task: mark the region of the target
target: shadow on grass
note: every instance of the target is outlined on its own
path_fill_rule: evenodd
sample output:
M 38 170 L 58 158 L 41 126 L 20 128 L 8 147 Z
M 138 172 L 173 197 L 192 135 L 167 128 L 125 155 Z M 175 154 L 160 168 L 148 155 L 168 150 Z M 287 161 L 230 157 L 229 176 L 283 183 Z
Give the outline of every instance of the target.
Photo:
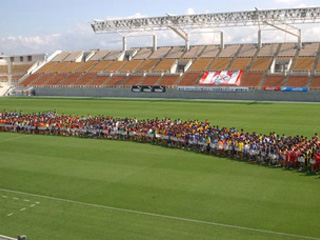
M 275 103 L 270 102 L 256 101 L 252 101 L 252 102 L 245 104 L 248 105 L 270 105 Z
M 4 98 L 11 99 L 25 99 L 32 100 L 30 99 L 46 100 L 55 100 L 60 101 L 67 100 L 84 101 L 82 100 L 89 101 L 104 101 L 109 102 L 107 101 L 129 102 L 127 101 L 134 102 L 140 102 L 159 103 L 163 103 L 167 102 L 169 103 L 173 102 L 178 103 L 185 103 L 185 102 L 197 104 L 198 103 L 223 104 L 234 105 L 268 105 L 275 104 L 272 102 L 257 101 L 245 100 L 220 100 L 210 99 L 212 100 L 204 99 L 184 99 L 178 98 L 180 99 L 157 98 L 153 99 L 147 98 L 123 98 L 109 97 L 111 98 L 105 97 L 68 97 L 62 96 L 58 97 L 48 96 L 49 97 L 43 96 L 32 96 L 28 97 L 24 96 L 8 96 Z

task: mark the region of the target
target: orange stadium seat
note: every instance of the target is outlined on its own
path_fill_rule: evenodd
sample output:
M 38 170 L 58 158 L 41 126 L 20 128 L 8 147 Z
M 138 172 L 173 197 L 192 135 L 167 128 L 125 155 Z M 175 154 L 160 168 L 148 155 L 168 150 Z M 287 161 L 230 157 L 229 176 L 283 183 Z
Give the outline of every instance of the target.
M 99 62 L 95 61 L 87 61 L 89 62 L 85 62 L 80 65 L 77 69 L 77 72 L 88 72 Z
M 114 61 L 103 71 L 112 72 L 118 72 L 124 65 L 125 63 L 126 65 L 126 61 Z
M 155 67 L 153 71 L 158 72 L 169 72 L 174 63 L 178 60 L 175 59 L 165 59 L 161 60 L 159 64 Z
M 246 70 L 249 64 L 252 59 L 253 58 L 235 58 L 230 68 L 228 69 L 232 71 L 242 70 Z
M 269 68 L 271 64 L 272 60 L 272 58 L 270 57 L 259 57 L 255 59 L 250 68 L 251 71 L 267 71 Z
M 72 85 L 81 77 L 81 73 L 73 73 L 69 75 L 63 80 L 58 84 L 61 86 L 68 86 Z
M 109 81 L 108 81 L 106 85 L 109 86 L 118 86 L 128 77 L 124 75 L 113 75 Z
M 195 61 L 190 68 L 189 71 L 202 71 L 207 70 L 207 69 L 209 65 L 212 61 L 214 59 L 210 58 L 203 58 L 199 59 L 196 59 Z
M 61 74 L 57 74 L 43 85 L 48 86 L 59 86 L 59 83 L 63 80 L 69 75 L 65 73 Z
M 319 59 L 315 70 L 318 71 L 320 71 L 320 61 Z
M 210 68 L 210 70 L 217 71 L 222 71 L 227 70 L 228 65 L 229 65 L 231 60 L 233 59 L 231 58 L 216 58 L 213 63 L 213 64 Z
M 73 84 L 76 86 L 83 86 L 87 85 L 90 81 L 94 80 L 97 76 L 97 74 L 95 73 L 89 73 L 82 75 L 78 81 Z
M 179 83 L 177 84 L 180 86 L 192 86 L 196 84 L 197 80 L 199 80 L 200 76 L 200 73 L 185 73 L 183 77 Z
M 283 85 L 285 78 L 285 76 L 267 76 L 267 78 L 266 78 L 264 83 L 264 87 L 281 87 Z
M 293 70 L 298 71 L 311 71 L 313 68 L 315 60 L 315 57 L 298 57 L 296 60 L 295 64 L 293 68 Z
M 40 74 L 33 74 L 31 75 L 26 78 L 20 83 L 19 82 L 19 86 L 30 86 L 32 83 L 34 81 L 40 77 L 42 75 Z
M 290 76 L 286 85 L 286 86 L 293 87 L 307 87 L 309 79 L 309 77 L 307 76 Z
M 109 75 L 104 76 L 100 76 L 98 75 L 93 79 L 91 80 L 93 81 L 88 82 L 87 85 L 90 86 L 106 86 L 106 83 L 109 81 L 110 77 Z
M 161 76 L 159 75 L 149 75 L 151 76 L 146 76 L 139 85 L 156 85 L 159 80 L 160 80 Z
M 54 77 L 54 74 L 41 74 L 41 76 L 32 83 L 32 86 L 42 86 L 53 77 Z
M 265 73 L 255 72 L 247 72 L 243 78 L 241 80 L 240 86 L 247 87 L 257 87 L 259 86 L 263 76 L 264 76 Z
M 38 70 L 37 73 L 44 73 L 48 72 L 51 68 L 57 64 L 57 62 L 49 62 L 47 63 Z
M 58 63 L 47 71 L 49 73 L 59 73 L 66 67 L 71 63 L 69 62 L 60 62 Z
M 314 76 L 314 77 L 310 85 L 311 89 L 312 88 L 320 89 L 320 76 Z
M 140 67 L 136 70 L 139 72 L 144 72 L 151 71 L 159 61 L 158 59 L 150 59 L 145 61 L 139 66 Z
M 98 62 L 97 65 L 96 65 L 88 72 L 98 72 L 103 71 L 113 62 L 111 61 L 100 61 L 102 62 Z
M 177 85 L 176 84 L 179 79 L 180 79 L 180 75 L 164 75 L 161 79 L 158 85 L 171 86 Z
M 130 76 L 128 79 L 127 77 L 126 81 L 121 85 L 126 86 L 139 85 L 139 83 L 143 78 L 145 76 L 139 75 L 137 76 Z
M 129 61 L 125 64 L 121 70 L 121 72 L 131 72 L 135 71 L 138 67 L 143 61 L 144 60 L 133 60 Z
M 71 63 L 66 66 L 66 67 L 59 71 L 61 73 L 66 73 L 70 72 L 68 73 L 76 72 L 77 68 L 83 63 L 80 62 L 71 62 Z

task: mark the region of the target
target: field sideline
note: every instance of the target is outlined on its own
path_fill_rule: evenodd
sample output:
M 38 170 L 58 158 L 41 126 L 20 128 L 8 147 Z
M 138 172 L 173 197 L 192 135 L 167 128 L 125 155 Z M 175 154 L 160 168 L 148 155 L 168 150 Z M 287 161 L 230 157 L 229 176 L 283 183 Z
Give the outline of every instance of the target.
M 320 239 L 319 217 L 320 181 L 319 176 L 252 164 L 151 145 L 128 142 L 5 133 L 0 132 L 0 234 L 15 236 L 25 233 L 30 240 L 51 239 L 149 239 L 271 239 Z M 22 98 L 0 98 L 0 108 L 10 110 L 23 110 L 24 113 L 53 110 L 66 114 L 95 115 L 101 114 L 122 117 L 152 118 L 159 117 L 208 120 L 214 124 L 221 126 L 242 128 L 247 131 L 255 131 L 265 133 L 275 131 L 280 134 L 293 135 L 299 134 L 310 136 L 319 131 L 320 113 L 320 104 L 247 102 L 170 101 L 158 100 L 78 99 Z

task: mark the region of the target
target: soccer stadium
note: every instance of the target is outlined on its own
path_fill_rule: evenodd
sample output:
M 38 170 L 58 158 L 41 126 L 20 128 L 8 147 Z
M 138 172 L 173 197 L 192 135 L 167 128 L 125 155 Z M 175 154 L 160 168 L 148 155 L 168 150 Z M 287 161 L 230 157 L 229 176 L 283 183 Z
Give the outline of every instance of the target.
M 158 239 L 191 240 L 195 239 L 226 240 L 320 240 L 320 139 L 320 41 L 302 41 L 308 39 L 304 26 L 320 27 L 320 6 L 300 7 L 228 11 L 170 15 L 163 5 L 161 17 L 148 16 L 96 19 L 87 22 L 93 38 L 103 37 L 108 41 L 117 36 L 117 47 L 76 49 L 72 48 L 55 49 L 49 53 L 0 54 L 0 240 L 86 239 L 117 240 L 140 239 L 153 240 Z M 228 42 L 227 28 L 239 29 L 248 36 L 253 30 L 257 41 Z M 271 31 L 290 36 L 291 41 L 265 41 L 265 34 Z M 205 34 L 215 35 L 219 41 L 203 44 L 194 44 L 190 35 L 196 35 L 201 42 Z M 162 45 L 160 39 L 165 31 L 175 35 Z

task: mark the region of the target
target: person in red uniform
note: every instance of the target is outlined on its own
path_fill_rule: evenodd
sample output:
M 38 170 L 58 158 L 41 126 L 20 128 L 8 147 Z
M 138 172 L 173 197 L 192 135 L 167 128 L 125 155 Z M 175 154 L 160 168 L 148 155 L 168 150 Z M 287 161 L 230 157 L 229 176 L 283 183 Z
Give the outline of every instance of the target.
M 315 173 L 319 170 L 320 166 L 320 151 L 318 148 L 317 151 L 314 157 L 315 163 L 313 166 L 313 172 L 315 172 Z

